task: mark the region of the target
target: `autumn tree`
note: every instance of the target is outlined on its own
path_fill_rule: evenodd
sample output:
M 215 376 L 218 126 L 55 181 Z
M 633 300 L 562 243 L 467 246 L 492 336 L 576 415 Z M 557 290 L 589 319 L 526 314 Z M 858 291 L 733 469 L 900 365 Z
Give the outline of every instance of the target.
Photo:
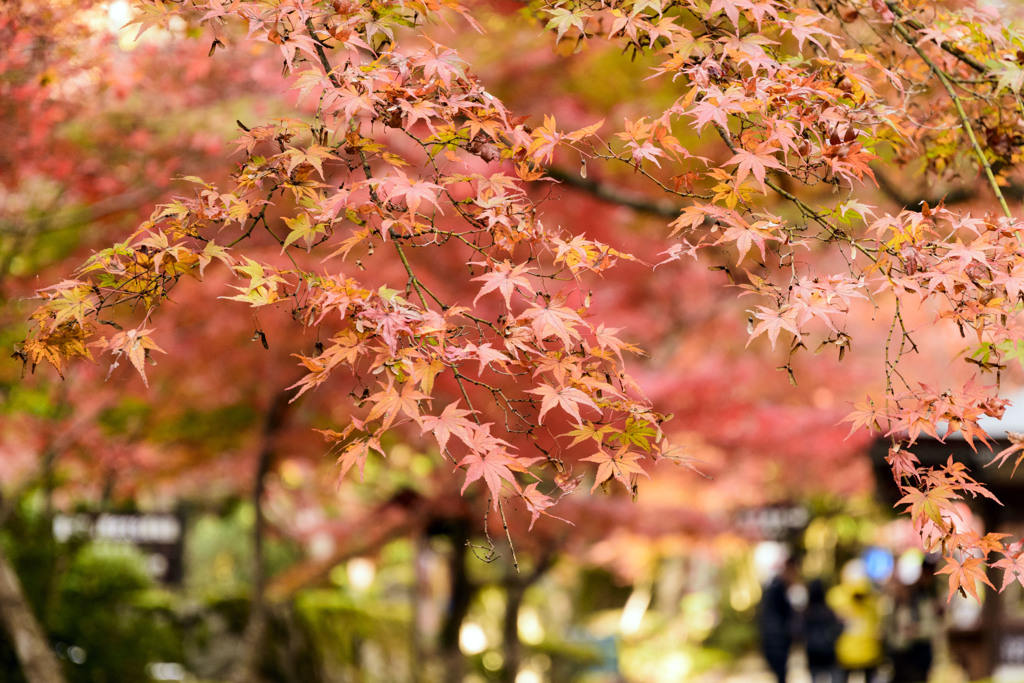
M 386 453 L 389 434 L 430 441 L 461 475 L 460 491 L 484 496 L 492 524 L 522 515 L 528 526 L 560 514 L 556 504 L 581 486 L 636 496 L 652 462 L 664 460 L 692 467 L 694 454 L 675 441 L 656 371 L 660 341 L 619 321 L 604 299 L 619 274 L 653 294 L 637 293 L 638 302 L 671 300 L 651 285 L 696 268 L 741 289 L 746 312 L 728 310 L 748 331 L 737 335 L 795 384 L 814 376 L 813 366 L 860 355 L 876 360 L 879 391 L 857 405 L 849 421 L 892 438 L 889 464 L 924 544 L 946 556 L 951 589 L 974 593 L 986 565 L 1016 571 L 1015 540 L 974 534 L 961 523 L 955 502 L 987 493 L 960 464 L 922 468 L 912 452 L 918 437 L 960 433 L 971 445 L 988 443 L 978 419 L 1002 415 L 999 380 L 1019 354 L 1018 310 L 1024 259 L 1012 203 L 1019 196 L 1020 94 L 1024 45 L 1010 18 L 968 2 L 720 0 L 495 3 L 407 2 L 238 2 L 137 2 L 132 23 L 142 35 L 171 26 L 204 36 L 212 64 L 245 50 L 286 75 L 298 101 L 286 116 L 267 120 L 240 114 L 229 180 L 189 178 L 193 188 L 160 206 L 133 233 L 91 255 L 72 277 L 42 289 L 31 332 L 16 352 L 29 368 L 48 363 L 63 376 L 78 358 L 135 370 L 144 385 L 168 351 L 188 355 L 173 303 L 185 299 L 198 317 L 243 308 L 241 335 L 273 348 L 283 337 L 301 374 L 289 384 L 291 402 L 330 392 L 335 422 L 319 429 L 345 478 Z M 489 31 L 511 25 L 528 28 L 526 50 L 553 65 L 589 63 L 591 83 L 602 78 L 601 64 L 638 60 L 647 72 L 632 71 L 608 109 L 584 120 L 571 101 L 547 102 L 540 91 L 524 110 L 513 110 L 486 76 L 502 72 L 485 58 Z M 663 236 L 637 235 L 585 214 L 559 211 L 569 187 L 613 204 L 664 216 Z M 915 354 L 953 353 L 973 362 L 938 379 L 912 359 Z M 932 341 L 961 336 L 956 352 Z

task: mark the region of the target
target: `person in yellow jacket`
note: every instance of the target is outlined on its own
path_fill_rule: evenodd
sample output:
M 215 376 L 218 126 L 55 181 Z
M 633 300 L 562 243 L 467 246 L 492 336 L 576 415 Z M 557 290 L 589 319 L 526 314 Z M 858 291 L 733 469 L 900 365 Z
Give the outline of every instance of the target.
M 830 591 L 828 597 L 829 604 L 843 623 L 844 628 L 836 644 L 836 656 L 843 673 L 843 681 L 847 681 L 851 672 L 863 672 L 864 683 L 872 683 L 878 668 L 884 659 L 883 639 L 883 623 L 879 598 L 867 578 L 847 577 Z

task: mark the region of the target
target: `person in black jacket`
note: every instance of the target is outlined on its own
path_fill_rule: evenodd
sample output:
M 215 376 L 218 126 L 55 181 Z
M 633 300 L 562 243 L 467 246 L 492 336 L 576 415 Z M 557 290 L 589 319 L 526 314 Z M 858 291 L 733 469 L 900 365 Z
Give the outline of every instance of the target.
M 807 663 L 812 683 L 840 683 L 842 676 L 835 652 L 836 643 L 843 629 L 842 623 L 834 612 L 826 603 L 826 590 L 821 580 L 815 579 L 808 584 L 807 603 L 803 620 L 804 641 L 807 658 Z
M 774 577 L 764 590 L 759 610 L 759 622 L 762 650 L 769 667 L 780 683 L 786 683 L 788 658 L 795 628 L 795 611 L 787 593 L 791 585 L 799 579 L 799 563 L 796 557 L 790 556 L 787 560 L 781 573 Z

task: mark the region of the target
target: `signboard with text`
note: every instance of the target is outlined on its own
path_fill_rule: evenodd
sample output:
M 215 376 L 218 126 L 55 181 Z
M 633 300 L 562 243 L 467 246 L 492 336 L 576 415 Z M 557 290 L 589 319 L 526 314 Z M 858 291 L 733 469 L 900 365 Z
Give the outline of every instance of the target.
M 154 579 L 165 584 L 179 584 L 183 577 L 184 535 L 184 521 L 181 515 L 173 513 L 104 513 L 57 514 L 53 521 L 53 535 L 58 542 L 66 542 L 75 537 L 84 537 L 92 540 L 129 544 L 137 548 L 145 556 L 147 569 Z

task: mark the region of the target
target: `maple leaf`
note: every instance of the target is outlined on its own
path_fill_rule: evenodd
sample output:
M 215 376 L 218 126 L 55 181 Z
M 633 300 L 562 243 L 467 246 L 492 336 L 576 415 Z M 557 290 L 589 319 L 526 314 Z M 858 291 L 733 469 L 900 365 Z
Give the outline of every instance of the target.
M 772 229 L 779 228 L 779 224 L 766 221 L 758 221 L 752 225 L 740 219 L 739 224 L 731 223 L 716 244 L 735 242 L 737 250 L 737 266 L 743 261 L 752 246 L 757 245 L 762 261 L 765 259 L 766 240 L 782 241 L 782 237 L 773 233 Z
M 225 247 L 217 244 L 211 240 L 205 246 L 202 252 L 198 253 L 198 262 L 200 279 L 204 276 L 205 268 L 215 258 L 231 268 L 237 263 Z
M 311 357 L 293 354 L 310 373 L 286 389 L 300 388 L 290 401 L 294 401 L 307 391 L 318 386 L 326 381 L 336 366 L 343 364 L 352 365 L 364 350 L 361 340 L 349 329 L 332 338 L 319 356 Z
M 641 475 L 648 477 L 649 475 L 638 462 L 643 456 L 637 453 L 631 452 L 628 445 L 618 449 L 614 454 L 602 448 L 592 455 L 581 459 L 583 461 L 595 462 L 599 465 L 592 491 L 605 482 L 613 478 L 619 481 L 632 493 L 633 489 L 630 476 Z
M 996 454 L 987 465 L 997 464 L 997 467 L 1001 467 L 1009 457 L 1015 453 L 1019 453 L 1014 465 L 1013 474 L 1024 459 L 1024 434 L 1012 431 L 1007 433 L 1007 437 L 1010 442 L 1009 446 Z
M 888 415 L 884 408 L 875 403 L 871 398 L 867 398 L 865 401 L 854 404 L 854 411 L 843 418 L 843 422 L 851 422 L 851 428 L 850 435 L 862 427 L 874 432 L 881 432 L 883 429 L 882 425 L 887 423 L 888 419 Z
M 496 450 L 474 451 L 468 454 L 459 462 L 459 466 L 466 468 L 466 477 L 460 493 L 464 493 L 469 484 L 479 479 L 483 479 L 487 486 L 494 508 L 497 509 L 502 487 L 502 481 L 507 481 L 516 492 L 521 492 L 520 487 L 512 471 L 528 473 L 527 469 L 520 461 L 503 450 Z
M 465 417 L 475 414 L 476 411 L 460 409 L 457 401 L 447 405 L 440 415 L 436 416 L 430 415 L 422 415 L 418 419 L 421 429 L 421 433 L 432 432 L 437 440 L 441 453 L 445 452 L 450 436 L 454 435 L 466 441 L 470 437 L 470 433 L 475 425 Z
M 767 167 L 783 171 L 786 169 L 772 156 L 776 149 L 762 145 L 754 151 L 750 151 L 743 149 L 737 149 L 733 157 L 726 161 L 725 165 L 738 164 L 735 183 L 741 184 L 747 175 L 752 173 L 759 183 L 763 192 L 768 193 L 764 180 Z
M 1024 553 L 1011 553 L 1007 552 L 1005 558 L 992 563 L 991 567 L 1002 569 L 1004 572 L 1002 585 L 999 590 L 1002 592 L 1015 581 L 1021 583 L 1024 587 Z
M 774 350 L 777 339 L 782 330 L 790 331 L 798 340 L 803 336 L 795 320 L 795 310 L 787 304 L 777 308 L 771 308 L 764 306 L 758 306 L 753 316 L 762 321 L 755 326 L 751 332 L 747 345 L 751 343 L 755 338 L 764 333 L 768 336 L 772 349 Z
M 533 482 L 520 490 L 520 497 L 522 498 L 531 514 L 531 521 L 528 530 L 532 530 L 534 525 L 541 515 L 548 516 L 573 526 L 572 522 L 548 513 L 547 509 L 554 505 L 556 500 L 538 490 L 538 482 Z
M 798 40 L 798 49 L 803 51 L 803 44 L 805 40 L 809 40 L 820 48 L 824 52 L 825 48 L 814 35 L 820 35 L 832 39 L 837 38 L 823 29 L 815 25 L 823 17 L 819 14 L 808 10 L 803 10 L 797 9 L 798 14 L 794 20 L 787 25 L 787 27 L 792 36 Z
M 438 203 L 440 193 L 442 189 L 438 184 L 432 182 L 420 180 L 412 180 L 401 171 L 397 171 L 395 174 L 379 182 L 378 189 L 384 199 L 404 199 L 408 208 L 409 213 L 413 214 L 417 213 L 422 203 L 427 203 L 432 205 L 437 212 L 443 213 Z
M 588 421 L 583 421 L 578 428 L 567 433 L 566 436 L 573 436 L 574 440 L 567 445 L 568 449 L 578 444 L 588 440 L 593 440 L 600 444 L 602 443 L 606 435 L 615 429 L 610 425 L 602 425 L 599 427 Z
M 539 163 L 545 164 L 550 163 L 553 159 L 554 152 L 564 138 L 564 134 L 557 131 L 555 119 L 547 114 L 541 126 L 535 129 L 532 134 L 532 141 L 527 151 L 529 155 Z
M 155 344 L 150 336 L 151 329 L 136 329 L 130 330 L 118 333 L 105 342 L 106 348 L 118 358 L 123 354 L 127 356 L 132 364 L 139 373 L 143 381 L 144 385 L 148 387 L 148 380 L 145 373 L 145 364 L 150 351 L 165 352 Z M 116 359 L 111 369 L 117 366 Z
M 92 360 L 92 356 L 86 344 L 87 333 L 85 328 L 73 323 L 66 323 L 46 332 L 37 332 L 35 337 L 27 338 L 21 350 L 33 368 L 41 361 L 49 362 L 63 379 L 66 362 L 75 358 L 84 358 Z
M 459 357 L 476 358 L 480 364 L 478 371 L 478 377 L 482 374 L 484 369 L 492 363 L 498 363 L 503 369 L 510 359 L 503 353 L 493 348 L 490 342 L 478 345 L 471 343 L 467 343 L 464 348 L 459 351 Z
M 165 25 L 171 17 L 178 16 L 183 12 L 183 8 L 175 8 L 169 7 L 160 2 L 152 5 L 145 4 L 133 7 L 134 12 L 133 19 L 120 28 L 126 28 L 131 25 L 138 24 L 139 28 L 137 33 L 133 39 L 137 41 L 146 31 L 155 26 Z
M 988 533 L 983 537 L 977 538 L 973 531 L 971 533 L 972 538 L 970 543 L 964 547 L 973 550 L 981 551 L 986 556 L 992 552 L 1004 552 L 1006 547 L 1002 540 L 1012 535 L 1007 533 Z
M 950 524 L 943 518 L 942 513 L 945 512 L 950 515 L 960 517 L 952 501 L 961 499 L 950 485 L 938 485 L 922 490 L 914 488 L 908 489 L 904 487 L 905 495 L 896 505 L 908 505 L 913 519 L 926 518 L 941 528 L 948 529 Z
M 552 16 L 544 28 L 550 29 L 557 29 L 556 42 L 561 40 L 570 28 L 575 28 L 582 33 L 585 31 L 584 25 L 590 14 L 581 10 L 574 10 L 562 8 L 543 10 Z
M 361 480 L 363 479 L 366 459 L 372 450 L 383 456 L 387 456 L 378 438 L 369 437 L 354 440 L 343 449 L 337 460 L 341 470 L 338 478 L 342 479 L 353 466 L 358 466 Z M 325 435 L 331 436 L 327 432 Z
M 290 159 L 286 168 L 287 171 L 290 175 L 299 164 L 308 164 L 316 169 L 321 178 L 324 179 L 323 161 L 327 159 L 337 159 L 336 154 L 329 148 L 318 145 L 312 145 L 306 149 L 290 148 L 284 152 Z
M 418 316 L 415 312 L 408 309 L 401 308 L 397 310 L 383 312 L 377 311 L 369 311 L 364 314 L 366 318 L 376 321 L 378 331 L 393 356 L 397 354 L 399 333 L 404 333 L 410 336 L 414 336 L 410 324 Z
M 595 340 L 600 348 L 605 351 L 611 350 L 617 357 L 620 363 L 623 363 L 622 350 L 628 351 L 638 355 L 646 355 L 642 349 L 634 345 L 619 339 L 616 335 L 622 328 L 606 328 L 604 323 L 600 323 L 594 331 Z
M 579 410 L 580 405 L 588 406 L 600 412 L 598 407 L 588 396 L 578 389 L 563 386 L 558 388 L 543 384 L 535 389 L 527 390 L 527 393 L 532 393 L 542 397 L 542 401 L 537 424 L 542 424 L 545 414 L 552 408 L 557 406 L 573 417 L 577 424 L 583 423 Z
M 712 0 L 708 10 L 709 17 L 719 12 L 724 12 L 734 26 L 739 29 L 739 12 L 741 8 L 745 9 L 749 9 L 752 4 L 749 0 Z
M 584 324 L 578 313 L 572 309 L 564 306 L 565 300 L 562 295 L 550 301 L 546 302 L 544 306 L 536 306 L 528 309 L 519 317 L 531 321 L 531 326 L 538 340 L 543 340 L 552 336 L 557 337 L 567 348 L 572 346 L 572 339 L 582 339 L 579 333 L 575 328 L 576 324 Z
M 487 263 L 475 262 L 473 264 L 492 268 L 490 271 L 471 280 L 485 282 L 473 301 L 474 306 L 481 296 L 491 291 L 497 290 L 502 294 L 507 309 L 511 311 L 511 295 L 518 287 L 522 287 L 527 292 L 531 291 L 530 283 L 526 276 L 534 270 L 526 264 L 520 264 L 513 267 L 507 260 L 489 267 Z
M 1024 86 L 1024 69 L 1017 62 L 989 60 L 988 65 L 992 75 L 998 76 L 998 82 L 996 87 L 996 91 L 1001 91 L 1006 90 L 1014 94 L 1019 93 Z
M 280 276 L 273 272 L 267 273 L 268 268 L 248 257 L 244 257 L 246 263 L 233 266 L 236 274 L 247 276 L 251 279 L 248 286 L 230 286 L 244 293 L 230 297 L 219 297 L 226 299 L 247 302 L 253 307 L 258 307 L 272 304 L 279 300 L 278 285 L 287 282 Z
M 959 591 L 964 597 L 968 594 L 978 601 L 981 601 L 977 591 L 977 584 L 979 580 L 994 590 L 995 588 L 988 579 L 985 572 L 985 564 L 982 558 L 967 556 L 960 563 L 954 557 L 946 557 L 947 564 L 936 572 L 936 574 L 949 574 L 949 591 L 947 602 L 951 600 L 954 594 Z
M 428 37 L 427 39 L 431 44 L 432 50 L 421 50 L 413 56 L 413 60 L 422 67 L 424 76 L 428 81 L 436 79 L 446 87 L 450 87 L 455 79 L 465 78 L 467 63 L 455 50 L 436 43 Z
M 387 430 L 401 412 L 415 421 L 420 418 L 419 401 L 430 399 L 430 396 L 415 389 L 415 385 L 411 383 L 403 384 L 400 394 L 392 384 L 387 385 L 384 389 L 369 396 L 367 400 L 374 404 L 365 421 L 370 422 L 379 417 L 383 417 L 381 430 Z
M 417 383 L 422 391 L 427 394 L 432 394 L 436 377 L 444 371 L 446 365 L 440 360 L 435 358 L 431 360 L 413 360 L 410 373 L 415 383 Z
M 913 454 L 899 446 L 895 446 L 890 448 L 885 460 L 890 466 L 894 479 L 897 484 L 901 484 L 904 478 L 915 478 L 920 479 L 920 475 L 918 471 L 919 459 Z
M 66 280 L 56 285 L 39 291 L 42 295 L 53 291 L 45 307 L 54 313 L 53 326 L 59 326 L 71 320 L 82 326 L 86 317 L 97 309 L 99 303 L 99 299 L 90 283 L 74 280 Z
M 310 250 L 319 235 L 323 234 L 327 226 L 323 223 L 318 223 L 312 224 L 308 214 L 304 213 L 296 218 L 290 218 L 286 217 L 283 219 L 290 231 L 282 243 L 282 253 L 292 244 L 301 239 L 305 245 L 307 252 Z
M 634 167 L 639 169 L 644 160 L 652 162 L 659 168 L 662 167 L 657 157 L 666 157 L 665 151 L 649 140 L 640 142 L 636 141 L 630 141 L 626 144 L 630 151 L 632 160 Z

